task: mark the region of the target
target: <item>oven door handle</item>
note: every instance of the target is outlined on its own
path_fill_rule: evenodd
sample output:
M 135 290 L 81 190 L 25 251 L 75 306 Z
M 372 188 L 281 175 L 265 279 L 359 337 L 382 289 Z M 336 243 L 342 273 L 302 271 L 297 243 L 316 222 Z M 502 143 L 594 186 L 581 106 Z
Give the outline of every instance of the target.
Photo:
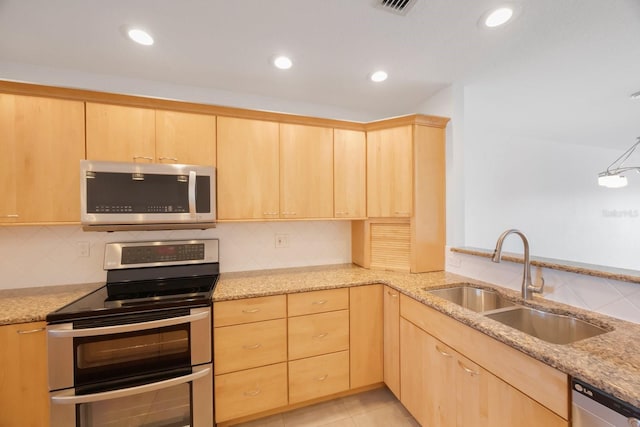
M 48 335 L 55 338 L 67 338 L 93 336 L 105 335 L 139 331 L 162 327 L 171 326 L 185 323 L 189 323 L 207 318 L 209 315 L 209 309 L 207 308 L 199 312 L 189 315 L 138 323 L 103 327 L 79 329 L 48 329 Z
M 195 219 L 196 217 L 196 171 L 189 171 L 188 192 L 189 213 L 191 218 Z
M 183 376 L 143 385 L 122 389 L 83 395 L 68 395 L 52 396 L 50 399 L 52 404 L 76 404 L 89 403 L 106 400 L 125 397 L 164 389 L 181 384 L 194 381 L 209 375 L 211 371 L 211 367 L 207 367 L 191 374 Z M 72 390 L 66 393 L 73 393 Z M 194 370 L 199 368 L 197 366 Z

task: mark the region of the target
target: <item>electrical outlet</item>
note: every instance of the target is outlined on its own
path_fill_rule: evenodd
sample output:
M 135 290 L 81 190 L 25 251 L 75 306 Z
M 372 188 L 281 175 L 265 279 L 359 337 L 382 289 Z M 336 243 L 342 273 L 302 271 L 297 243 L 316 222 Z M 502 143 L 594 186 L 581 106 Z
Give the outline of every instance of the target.
M 77 242 L 77 256 L 80 257 L 89 257 L 90 255 L 90 243 L 88 242 Z
M 289 247 L 289 235 L 287 234 L 275 234 L 275 248 L 285 248 Z

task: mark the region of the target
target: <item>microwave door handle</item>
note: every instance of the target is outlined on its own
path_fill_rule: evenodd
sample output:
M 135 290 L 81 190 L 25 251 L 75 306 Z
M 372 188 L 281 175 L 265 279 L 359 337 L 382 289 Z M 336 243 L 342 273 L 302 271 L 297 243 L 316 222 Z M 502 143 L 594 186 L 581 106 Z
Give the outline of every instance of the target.
M 157 382 L 128 388 L 97 393 L 82 395 L 64 395 L 51 397 L 51 403 L 56 404 L 78 404 L 95 402 L 112 399 L 136 395 L 168 388 L 177 385 L 197 380 L 206 376 L 211 372 L 210 366 L 190 374 Z M 196 371 L 198 368 L 194 368 Z
M 175 317 L 145 322 L 121 325 L 92 328 L 78 329 L 48 329 L 48 336 L 55 338 L 67 338 L 106 335 L 146 330 L 156 328 L 188 323 L 207 318 L 209 315 L 208 308 L 200 312 L 184 316 Z
M 194 219 L 196 218 L 196 171 L 189 171 L 188 192 L 189 213 L 191 218 Z

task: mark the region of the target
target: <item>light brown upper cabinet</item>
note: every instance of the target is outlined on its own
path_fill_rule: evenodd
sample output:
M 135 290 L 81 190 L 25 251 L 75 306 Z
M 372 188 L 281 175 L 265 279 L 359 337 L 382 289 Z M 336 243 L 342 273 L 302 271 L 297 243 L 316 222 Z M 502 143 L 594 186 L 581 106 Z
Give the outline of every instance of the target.
M 87 158 L 93 160 L 134 162 L 173 163 L 208 165 L 214 166 L 216 162 L 215 154 L 216 138 L 216 116 L 180 112 L 86 102 L 86 132 Z
M 390 128 L 382 128 L 383 122 L 376 124 L 376 129 L 367 132 L 367 176 L 368 220 L 352 222 L 352 261 L 364 267 L 420 272 L 444 270 L 445 220 L 445 127 L 448 119 L 428 116 L 415 116 L 413 124 L 398 126 L 396 121 L 390 120 Z
M 280 216 L 287 219 L 308 218 L 334 218 L 333 200 L 333 133 L 331 128 L 289 124 L 280 124 Z
M 44 223 L 79 222 L 79 161 L 85 158 L 84 143 L 84 102 L 37 97 L 6 94 L 0 94 L 0 189 L 2 193 L 0 200 L 0 223 Z
M 334 129 L 334 218 L 366 218 L 366 137 L 364 131 Z
M 217 169 L 218 203 L 218 217 L 222 220 L 262 219 L 275 219 L 280 217 L 279 204 L 279 124 L 274 122 L 224 117 L 218 117 L 217 130 L 217 145 L 219 164 Z
M 412 125 L 372 131 L 367 133 L 367 186 L 368 190 L 367 199 L 367 209 L 369 218 L 390 217 L 410 217 L 412 213 L 412 196 L 413 192 L 412 177 L 413 168 L 412 141 Z
M 211 166 L 216 166 L 216 117 L 211 115 L 187 113 L 163 110 L 156 110 L 155 124 L 156 142 L 156 158 L 158 163 L 170 163 L 193 164 Z

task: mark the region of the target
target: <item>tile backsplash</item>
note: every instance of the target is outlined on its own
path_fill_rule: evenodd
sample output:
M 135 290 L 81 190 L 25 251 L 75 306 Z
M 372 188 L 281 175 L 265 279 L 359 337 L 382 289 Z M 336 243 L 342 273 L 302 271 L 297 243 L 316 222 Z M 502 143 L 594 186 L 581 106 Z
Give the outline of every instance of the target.
M 640 324 L 640 284 L 613 280 L 543 268 L 532 267 L 532 275 L 535 282 L 541 272 L 545 281 L 544 298 L 601 313 Z M 452 252 L 447 247 L 446 254 L 446 270 L 451 272 L 520 291 L 523 273 L 523 264 L 504 261 L 497 264 L 487 258 Z
M 32 226 L 0 227 L 0 289 L 6 289 L 53 285 L 100 282 L 105 280 L 107 274 L 103 269 L 104 243 L 113 242 L 192 239 L 197 238 L 220 238 L 220 263 L 222 272 L 253 270 L 318 265 L 351 263 L 351 230 L 349 221 L 289 221 L 276 222 L 219 223 L 217 228 L 206 230 L 146 231 L 114 232 L 84 232 L 80 226 Z M 275 248 L 276 234 L 286 236 L 286 247 Z

